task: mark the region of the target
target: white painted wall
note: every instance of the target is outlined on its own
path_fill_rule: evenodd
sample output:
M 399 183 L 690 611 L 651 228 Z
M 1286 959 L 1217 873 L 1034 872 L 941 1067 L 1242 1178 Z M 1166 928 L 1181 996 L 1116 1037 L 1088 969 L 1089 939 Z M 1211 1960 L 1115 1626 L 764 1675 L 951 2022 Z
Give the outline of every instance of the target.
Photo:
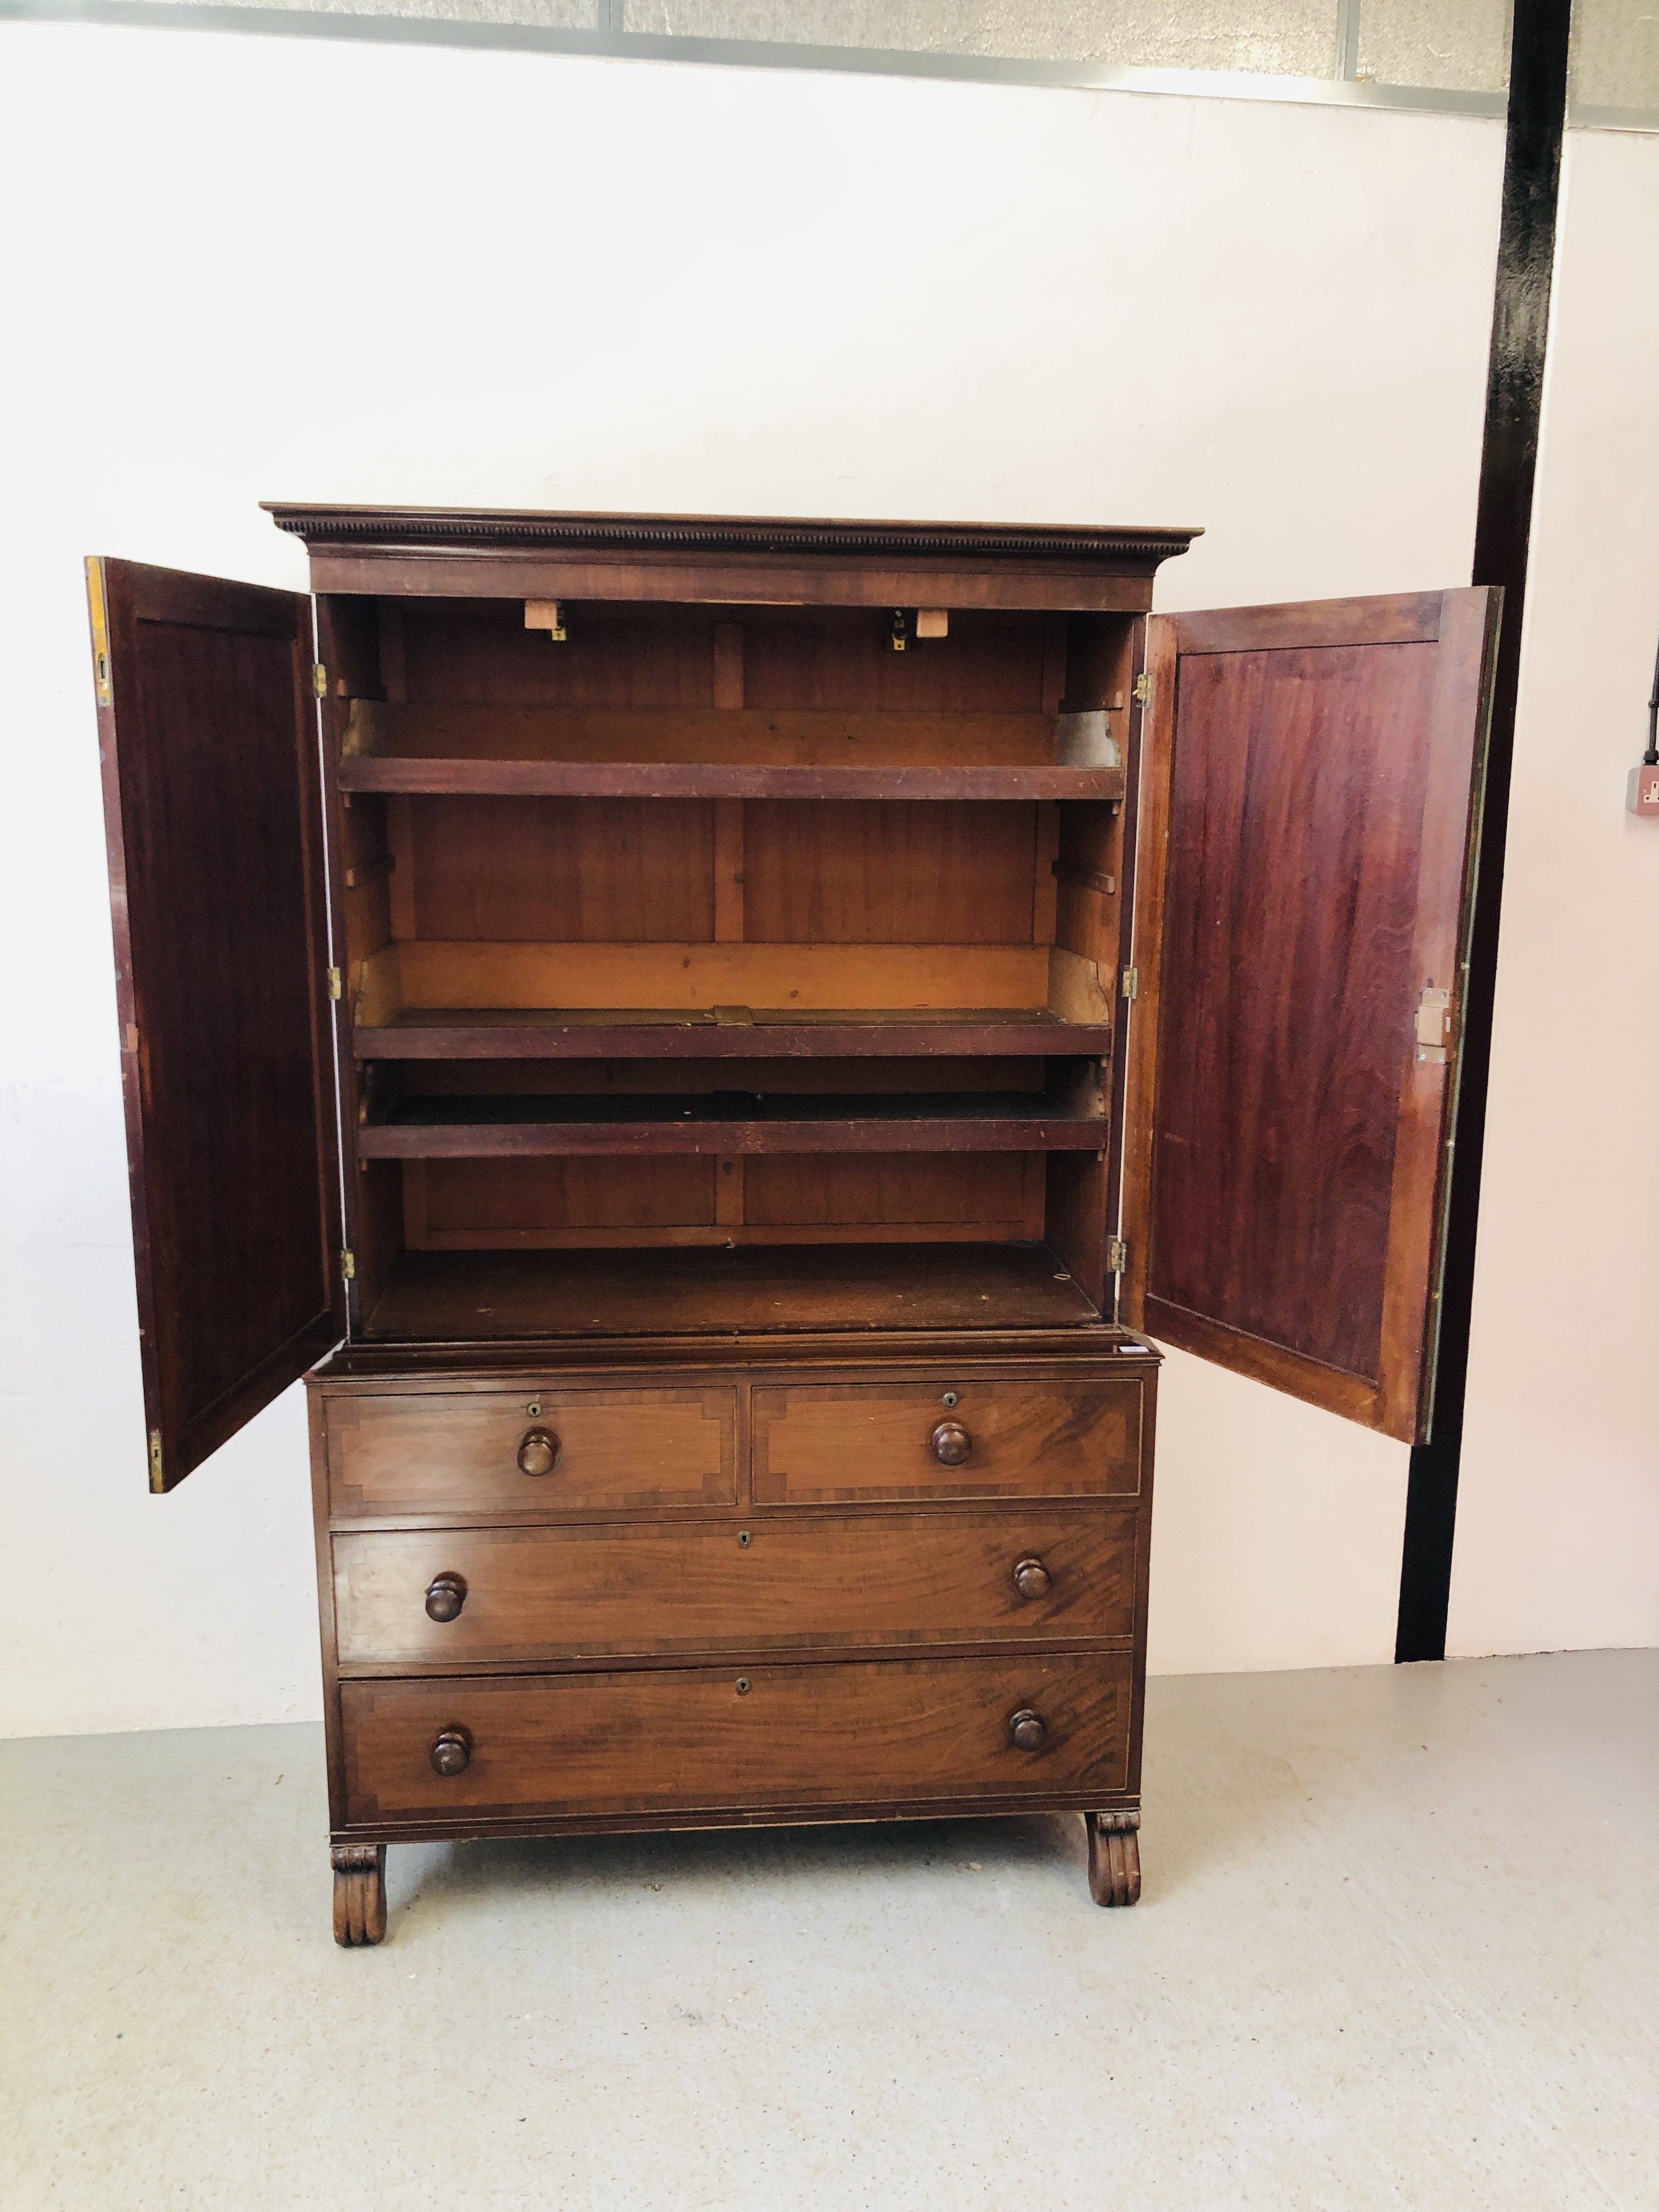
M 293 1393 L 168 1499 L 147 1496 L 81 555 L 90 550 L 301 587 L 303 557 L 257 510 L 259 497 L 1206 524 L 1210 533 L 1160 584 L 1165 607 L 1460 584 L 1469 572 L 1502 137 L 1472 118 L 15 24 L 2 29 L 9 100 L 0 155 L 0 295 L 8 304 L 0 617 L 5 623 L 4 1214 L 0 1314 L 7 1601 L 0 1609 L 0 1731 L 42 1732 L 293 1717 L 319 1702 L 301 1411 Z M 1405 1449 L 1177 1354 L 1165 1376 L 1156 1533 L 1152 1664 L 1164 1671 L 1381 1661 L 1391 1655 L 1406 1471 Z M 1565 915 L 1577 892 L 1554 852 L 1526 843 L 1530 892 Z M 1617 1055 L 1579 1036 L 1571 1055 L 1590 1096 L 1617 1080 Z
M 1461 1654 L 1659 1643 L 1659 823 L 1621 811 L 1626 779 L 1644 744 L 1659 610 L 1659 137 L 1575 132 L 1568 142 L 1522 662 L 1466 1438 L 1461 1484 L 1448 1649 Z

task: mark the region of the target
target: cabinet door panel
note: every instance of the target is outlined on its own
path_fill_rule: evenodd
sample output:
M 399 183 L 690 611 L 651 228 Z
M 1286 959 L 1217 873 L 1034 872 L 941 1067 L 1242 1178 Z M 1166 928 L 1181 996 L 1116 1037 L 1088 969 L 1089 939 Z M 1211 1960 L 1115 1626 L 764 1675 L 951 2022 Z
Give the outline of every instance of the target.
M 1125 1318 L 1150 1333 L 1408 1442 L 1426 1434 L 1431 1396 L 1444 1155 L 1455 1096 L 1462 975 L 1499 595 L 1469 590 L 1158 619 L 1148 639 L 1153 686 L 1143 776 L 1130 1079 L 1133 1117 L 1126 1182 Z
M 116 959 L 151 1488 L 171 1488 L 341 1336 L 337 1123 L 325 990 L 327 957 L 308 600 L 290 594 L 117 561 L 88 562 Z

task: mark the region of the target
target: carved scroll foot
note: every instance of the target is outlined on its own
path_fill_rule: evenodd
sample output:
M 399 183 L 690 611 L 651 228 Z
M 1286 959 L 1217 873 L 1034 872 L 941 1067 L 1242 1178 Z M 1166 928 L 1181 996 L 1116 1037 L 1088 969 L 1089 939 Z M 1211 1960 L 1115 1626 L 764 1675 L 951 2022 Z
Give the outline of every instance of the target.
M 1139 1899 L 1141 1884 L 1138 1832 L 1140 1817 L 1139 1810 L 1091 1812 L 1085 1815 L 1089 1843 L 1089 1883 L 1093 1901 L 1103 1907 L 1132 1905 Z
M 337 1844 L 331 1851 L 334 1875 L 333 1899 L 333 1934 L 337 1944 L 349 1948 L 379 1944 L 386 1934 L 386 1908 L 385 1877 L 386 1846 Z

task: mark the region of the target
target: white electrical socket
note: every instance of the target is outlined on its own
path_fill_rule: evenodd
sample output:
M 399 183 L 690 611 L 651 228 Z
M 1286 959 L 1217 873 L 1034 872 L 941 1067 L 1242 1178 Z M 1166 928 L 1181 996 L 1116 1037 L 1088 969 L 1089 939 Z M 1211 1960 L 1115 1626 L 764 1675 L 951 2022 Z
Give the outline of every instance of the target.
M 1659 817 L 1659 764 L 1639 764 L 1630 771 L 1627 787 L 1626 810 L 1637 815 Z

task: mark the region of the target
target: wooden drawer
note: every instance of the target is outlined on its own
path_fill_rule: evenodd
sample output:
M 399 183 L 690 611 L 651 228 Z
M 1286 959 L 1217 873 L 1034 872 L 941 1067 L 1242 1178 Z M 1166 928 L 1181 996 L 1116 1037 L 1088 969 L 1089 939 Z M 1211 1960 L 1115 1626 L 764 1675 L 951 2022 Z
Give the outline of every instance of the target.
M 766 1503 L 841 1503 L 951 1496 L 1135 1496 L 1140 1485 L 1141 1389 L 1138 1375 L 1108 1379 L 976 1381 L 942 1377 L 936 1382 L 757 1388 L 753 1393 L 753 1496 Z M 953 1465 L 939 1455 L 962 1448 L 954 1436 L 934 1441 L 943 1425 L 965 1433 L 968 1455 Z
M 342 1665 L 534 1663 L 566 1656 L 664 1653 L 725 1646 L 748 1650 L 818 1644 L 866 1645 L 1003 1638 L 1130 1637 L 1133 1627 L 1136 1513 L 1050 1507 L 996 1511 L 756 1516 L 746 1525 L 732 1521 L 544 1528 L 395 1532 L 336 1536 L 333 1547 L 338 1655 Z M 447 1620 L 428 1617 L 428 1589 L 441 1613 L 460 1607 Z M 1027 1595 L 1014 1579 L 1023 1566 Z
M 353 1824 L 539 1816 L 549 1820 L 739 1811 L 904 1807 L 1120 1791 L 1127 1786 L 1131 1656 L 1109 1652 L 960 1659 L 895 1660 L 600 1673 L 556 1677 L 471 1677 L 341 1684 L 348 1820 Z M 434 1771 L 433 1748 L 445 1731 L 459 1732 L 467 1760 L 460 1773 Z M 1022 1710 L 1037 1713 L 1045 1730 L 1040 1749 L 1018 1749 L 1009 1724 Z
M 445 1395 L 411 1394 L 328 1398 L 325 1413 L 331 1509 L 337 1516 L 373 1518 L 549 1514 L 571 1510 L 735 1504 L 737 1495 L 736 1393 L 732 1388 L 537 1391 L 528 1384 L 511 1391 Z M 548 1473 L 526 1474 L 519 1463 L 521 1452 L 532 1467 L 547 1456 L 546 1448 L 525 1443 L 539 1431 L 556 1441 L 556 1453 Z

